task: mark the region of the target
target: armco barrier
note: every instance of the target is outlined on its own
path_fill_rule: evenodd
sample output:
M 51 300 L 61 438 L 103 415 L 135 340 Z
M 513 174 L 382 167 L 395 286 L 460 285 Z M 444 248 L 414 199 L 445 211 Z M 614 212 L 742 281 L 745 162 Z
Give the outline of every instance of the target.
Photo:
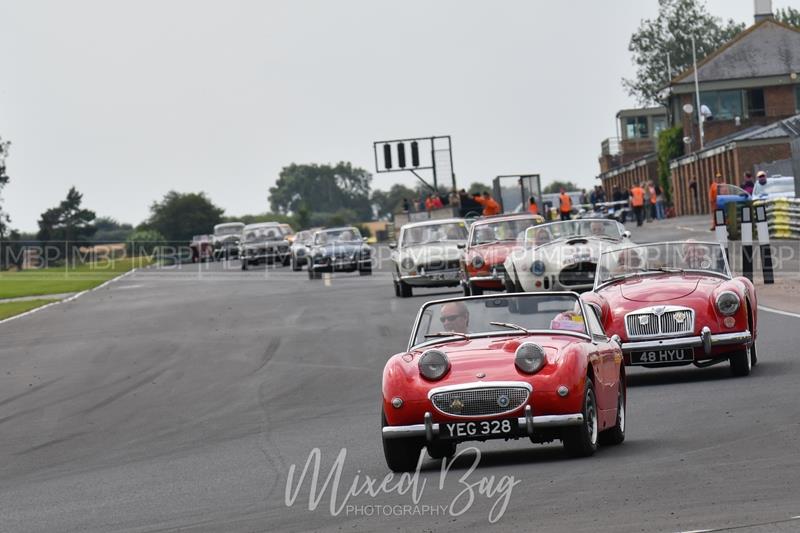
M 769 233 L 770 237 L 781 239 L 800 239 L 800 199 L 781 198 L 780 199 L 757 201 L 752 204 L 754 208 L 761 206 L 765 208 Z

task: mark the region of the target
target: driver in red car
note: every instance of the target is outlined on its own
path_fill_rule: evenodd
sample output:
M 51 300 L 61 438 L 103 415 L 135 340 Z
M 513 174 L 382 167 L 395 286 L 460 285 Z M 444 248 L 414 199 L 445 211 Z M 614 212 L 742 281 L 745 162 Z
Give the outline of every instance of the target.
M 469 312 L 467 306 L 462 302 L 450 302 L 443 305 L 440 312 L 440 319 L 445 331 L 450 331 L 460 333 L 469 333 Z
M 707 246 L 700 244 L 693 240 L 687 240 L 684 244 L 682 252 L 683 252 L 683 262 L 686 267 L 692 269 L 706 269 L 710 268 L 712 262 L 709 256 L 709 251 Z

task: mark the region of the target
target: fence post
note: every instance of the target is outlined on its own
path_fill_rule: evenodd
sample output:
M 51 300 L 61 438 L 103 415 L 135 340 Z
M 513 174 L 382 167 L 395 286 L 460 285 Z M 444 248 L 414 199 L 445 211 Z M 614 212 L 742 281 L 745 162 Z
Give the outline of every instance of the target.
M 741 232 L 742 254 L 742 269 L 743 275 L 752 281 L 753 279 L 753 239 L 751 215 L 751 207 L 749 203 L 746 203 L 741 206 Z
M 769 241 L 769 232 L 766 214 L 766 209 L 764 204 L 756 205 L 756 219 L 762 267 L 763 280 L 765 284 L 774 284 L 774 275 L 771 248 Z
M 726 223 L 726 215 L 724 209 L 715 209 L 715 227 L 716 239 L 722 246 L 729 264 L 730 264 L 730 257 L 728 251 L 728 229 Z

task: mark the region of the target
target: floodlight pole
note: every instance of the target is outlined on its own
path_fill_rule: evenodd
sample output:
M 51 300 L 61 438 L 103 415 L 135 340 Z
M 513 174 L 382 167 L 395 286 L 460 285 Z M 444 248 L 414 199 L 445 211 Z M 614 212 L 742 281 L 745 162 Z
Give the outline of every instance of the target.
M 696 44 L 694 34 L 691 35 L 692 48 L 693 62 L 696 100 L 698 119 L 700 139 L 700 149 L 704 149 L 704 116 L 701 110 L 701 105 L 699 87 L 699 79 L 697 67 Z

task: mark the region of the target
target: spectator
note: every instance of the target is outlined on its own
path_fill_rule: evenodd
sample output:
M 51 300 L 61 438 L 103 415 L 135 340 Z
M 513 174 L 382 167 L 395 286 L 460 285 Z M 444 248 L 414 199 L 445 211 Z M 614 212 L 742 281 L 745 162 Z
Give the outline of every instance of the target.
M 765 171 L 759 171 L 757 174 L 757 179 L 759 183 L 763 186 L 767 183 L 767 175 Z
M 744 180 L 741 187 L 744 190 L 749 194 L 752 195 L 753 190 L 755 185 L 752 173 L 748 170 L 744 175 Z
M 689 184 L 689 188 L 691 192 L 693 205 L 694 205 L 694 212 L 699 213 L 699 202 L 698 187 L 697 182 L 693 177 Z
M 643 222 L 645 201 L 645 192 L 642 185 L 636 184 L 631 190 L 631 203 L 637 224 L 637 226 L 642 226 Z
M 402 204 L 402 208 L 405 213 L 406 213 L 410 212 L 411 208 L 410 202 L 407 198 L 403 198 Z
M 425 205 L 425 210 L 429 212 L 433 210 L 434 206 L 433 205 L 433 199 L 432 195 L 428 195 L 430 196 L 427 196 L 424 203 Z
M 431 198 L 432 208 L 435 209 L 440 209 L 444 207 L 442 200 L 438 195 L 432 193 Z
M 715 231 L 716 224 L 715 223 L 718 185 L 723 184 L 723 179 L 721 174 L 717 173 L 715 177 L 715 181 L 711 183 L 709 190 L 709 206 L 712 219 L 711 231 Z
M 597 186 L 597 193 L 596 198 L 598 203 L 605 203 L 606 201 L 606 194 L 604 188 L 601 186 Z
M 593 208 L 597 201 L 597 187 L 593 188 L 590 194 L 589 201 L 592 205 Z
M 589 198 L 587 194 L 586 189 L 583 189 L 580 196 L 580 204 L 585 205 L 589 202 Z
M 480 195 L 476 195 L 472 198 L 483 207 L 482 216 L 490 216 L 500 214 L 501 210 L 499 204 L 493 199 L 491 195 L 488 191 L 484 191 L 482 196 Z
M 460 203 L 460 198 L 458 192 L 454 189 L 450 192 L 449 197 L 449 203 L 450 207 L 459 207 Z
M 655 189 L 656 201 L 655 207 L 656 209 L 656 217 L 658 220 L 662 220 L 666 218 L 665 208 L 664 203 L 664 198 L 663 191 L 657 183 L 654 188 Z
M 537 215 L 538 213 L 538 208 L 536 202 L 535 197 L 531 196 L 529 200 L 528 212 L 532 214 Z M 585 190 L 584 193 L 585 195 Z
M 421 212 L 427 211 L 426 210 L 426 198 L 421 193 L 420 195 L 417 202 L 417 210 Z
M 560 190 L 560 198 L 559 196 L 560 204 L 559 209 L 562 221 L 571 219 L 571 212 L 572 210 L 571 199 L 563 187 Z
M 473 216 L 479 214 L 482 209 L 481 205 L 476 202 L 464 189 L 461 189 L 458 194 L 459 194 L 459 203 L 461 208 L 460 213 L 462 217 L 470 216 L 472 214 Z
M 652 180 L 648 182 L 648 189 L 647 189 L 649 204 L 649 221 L 655 220 L 657 217 L 657 211 L 656 207 L 657 201 L 657 194 L 655 186 Z

